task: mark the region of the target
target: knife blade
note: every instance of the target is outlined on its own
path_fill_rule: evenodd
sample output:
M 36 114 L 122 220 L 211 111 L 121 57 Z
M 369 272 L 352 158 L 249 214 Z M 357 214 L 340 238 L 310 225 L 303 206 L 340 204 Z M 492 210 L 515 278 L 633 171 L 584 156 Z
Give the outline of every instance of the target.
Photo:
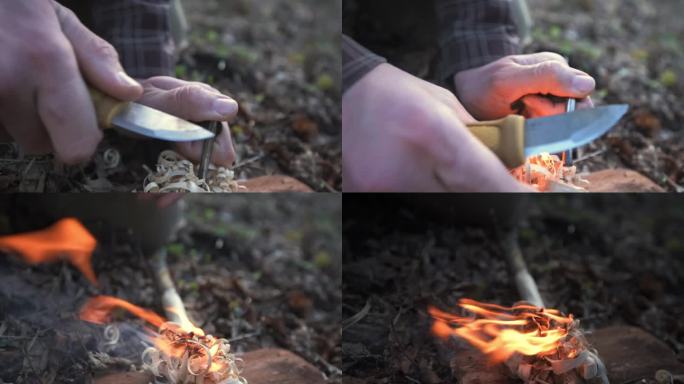
M 215 137 L 213 133 L 197 125 L 162 111 L 133 102 L 123 102 L 106 95 L 90 86 L 90 93 L 96 112 L 99 126 L 104 129 L 116 127 L 144 136 L 166 141 L 181 142 L 211 139 Z
M 628 105 L 611 105 L 598 107 L 591 109 L 584 109 L 569 113 L 539 118 L 527 119 L 518 115 L 511 115 L 500 120 L 474 123 L 468 125 L 469 130 L 501 159 L 507 167 L 513 168 L 524 164 L 526 157 L 544 152 L 558 153 L 584 145 L 596 139 L 608 131 L 618 122 L 628 109 Z

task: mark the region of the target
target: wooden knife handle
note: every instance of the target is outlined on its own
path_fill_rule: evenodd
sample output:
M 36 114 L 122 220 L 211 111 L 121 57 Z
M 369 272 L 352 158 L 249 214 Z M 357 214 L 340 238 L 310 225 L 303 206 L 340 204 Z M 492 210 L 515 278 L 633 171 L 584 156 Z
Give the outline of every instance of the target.
M 102 129 L 113 128 L 112 120 L 122 109 L 126 107 L 128 103 L 120 101 L 109 96 L 89 85 L 88 88 L 95 108 L 98 124 Z
M 524 143 L 525 118 L 518 115 L 510 115 L 502 119 L 491 121 L 479 122 L 466 125 L 471 133 L 475 136 L 499 157 L 499 158 L 508 168 L 515 168 L 525 163 Z

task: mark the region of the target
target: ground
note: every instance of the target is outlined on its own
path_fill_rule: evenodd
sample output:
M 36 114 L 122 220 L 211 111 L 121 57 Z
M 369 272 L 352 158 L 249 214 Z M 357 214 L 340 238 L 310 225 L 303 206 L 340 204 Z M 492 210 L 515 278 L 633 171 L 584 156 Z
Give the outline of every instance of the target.
M 240 113 L 230 127 L 238 158 L 235 170 L 239 179 L 271 174 L 285 174 L 296 178 L 318 191 L 339 191 L 341 187 L 341 155 L 340 58 L 341 0 L 274 0 L 250 1 L 184 0 L 184 5 L 190 26 L 189 45 L 181 54 L 175 73 L 180 78 L 208 83 L 235 98 L 240 103 Z M 160 143 L 138 142 L 109 132 L 93 161 L 83 166 L 67 167 L 57 163 L 50 157 L 23 156 L 13 143 L 0 145 L 0 190 L 37 192 L 114 191 L 141 190 L 146 174 L 143 163 L 153 169 L 158 155 L 163 148 Z
M 682 11 L 682 3 L 676 0 L 654 1 L 628 0 L 624 1 L 564 0 L 528 0 L 535 24 L 532 34 L 533 42 L 525 51 L 531 52 L 547 50 L 561 53 L 568 58 L 571 65 L 586 71 L 597 79 L 597 89 L 592 97 L 597 104 L 630 104 L 630 110 L 626 118 L 606 136 L 584 148 L 576 164 L 581 171 L 595 171 L 608 168 L 629 168 L 640 172 L 669 191 L 684 192 L 684 144 L 682 126 L 684 119 L 684 28 L 679 16 Z
M 496 233 L 518 222 L 521 248 L 531 274 L 536 280 L 546 305 L 574 315 L 585 330 L 589 331 L 615 325 L 629 325 L 641 328 L 663 342 L 684 362 L 684 297 L 681 283 L 684 279 L 684 247 L 681 238 L 684 210 L 683 201 L 675 196 L 536 196 L 532 198 L 517 196 L 462 196 L 345 197 L 343 248 L 343 369 L 346 383 L 453 383 L 448 363 L 443 356 L 444 345 L 429 334 L 431 322 L 426 312 L 428 304 L 455 312 L 458 299 L 467 298 L 509 306 L 520 299 Z
M 169 267 L 192 320 L 208 333 L 230 339 L 232 350 L 238 353 L 271 347 L 290 350 L 318 368 L 333 382 L 339 382 L 341 358 L 339 321 L 341 294 L 339 283 L 341 264 L 341 202 L 339 196 L 325 194 L 314 196 L 224 196 L 217 198 L 207 195 L 187 196 L 183 216 L 186 223 L 174 241 L 166 245 L 169 256 Z M 94 257 L 94 266 L 101 288 L 94 288 L 72 267 L 64 263 L 30 267 L 0 252 L 0 382 L 29 383 L 81 383 L 92 374 L 106 370 L 128 371 L 132 365 L 138 369 L 141 351 L 140 336 L 141 323 L 125 312 L 115 316 L 124 337 L 115 347 L 100 355 L 93 354 L 101 347 L 103 327 L 77 321 L 77 310 L 87 298 L 97 294 L 113 295 L 163 314 L 163 309 L 151 273 L 149 259 L 126 230 L 114 230 L 103 224 L 97 224 L 100 246 Z M 2 203 L 6 209 L 0 216 L 0 229 L 4 234 L 18 226 L 25 227 L 39 219 L 22 217 L 21 198 L 6 198 Z M 80 197 L 82 204 L 107 204 L 102 200 Z
M 524 47 L 524 52 L 552 51 L 566 56 L 572 66 L 587 72 L 597 79 L 597 88 L 592 97 L 596 104 L 630 104 L 630 110 L 625 118 L 604 137 L 582 148 L 576 156 L 575 164 L 582 173 L 612 168 L 626 168 L 638 171 L 669 191 L 684 191 L 684 137 L 682 129 L 684 118 L 684 26 L 681 22 L 682 2 L 677 0 L 527 0 L 533 21 L 530 44 Z M 437 51 L 436 20 L 431 2 L 417 2 L 406 0 L 365 2 L 358 0 L 345 0 L 344 5 L 344 30 L 372 50 L 386 57 L 389 62 L 417 76 L 434 82 Z M 386 10 L 391 7 L 391 18 Z M 453 84 L 440 84 L 449 87 Z

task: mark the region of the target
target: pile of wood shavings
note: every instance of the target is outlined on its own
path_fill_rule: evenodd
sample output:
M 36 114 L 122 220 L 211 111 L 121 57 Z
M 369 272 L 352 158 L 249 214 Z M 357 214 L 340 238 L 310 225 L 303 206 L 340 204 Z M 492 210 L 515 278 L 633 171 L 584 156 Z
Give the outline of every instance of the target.
M 527 384 L 581 384 L 586 382 L 608 384 L 607 371 L 596 350 L 591 348 L 579 327 L 579 321 L 576 320 L 569 324 L 567 337 L 560 341 L 555 353 L 543 357 L 535 356 L 524 356 L 517 353 L 506 361 L 506 365 L 514 375 L 520 378 Z
M 239 185 L 235 179 L 234 172 L 227 168 L 210 165 L 208 170 L 206 179 L 200 179 L 195 172 L 195 165 L 191 162 L 172 150 L 167 150 L 160 153 L 157 163 L 156 171 L 152 171 L 149 167 L 144 166 L 148 174 L 144 181 L 144 192 L 158 193 L 173 192 L 213 192 L 220 193 L 246 191 L 245 187 Z
M 520 182 L 533 186 L 542 192 L 585 192 L 589 182 L 583 179 L 578 175 L 575 166 L 566 167 L 563 160 L 556 155 L 552 155 L 548 153 L 544 153 L 537 155 L 528 157 L 525 164 L 511 171 L 512 175 Z
M 172 322 L 168 322 L 161 325 L 159 332 L 159 337 L 155 342 L 155 347 L 149 347 L 142 354 L 143 368 L 149 371 L 156 377 L 163 377 L 166 383 L 177 384 L 248 384 L 246 379 L 240 376 L 242 360 L 230 352 L 230 345 L 227 339 L 217 339 L 210 335 L 199 335 L 182 331 L 180 325 Z

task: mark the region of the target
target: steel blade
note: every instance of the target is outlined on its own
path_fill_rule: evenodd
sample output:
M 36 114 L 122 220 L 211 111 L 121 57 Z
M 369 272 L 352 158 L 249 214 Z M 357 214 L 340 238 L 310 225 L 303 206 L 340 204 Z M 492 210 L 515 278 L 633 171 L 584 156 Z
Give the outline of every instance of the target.
M 166 113 L 137 103 L 129 103 L 127 107 L 114 117 L 112 121 L 115 126 L 144 136 L 166 141 L 180 142 L 202 140 L 213 138 L 214 134 L 200 126 Z
M 610 105 L 580 110 L 570 113 L 526 120 L 525 137 L 525 152 L 526 156 L 534 155 L 543 152 L 558 153 L 587 144 L 601 136 L 609 130 L 618 122 L 628 109 L 628 105 Z

